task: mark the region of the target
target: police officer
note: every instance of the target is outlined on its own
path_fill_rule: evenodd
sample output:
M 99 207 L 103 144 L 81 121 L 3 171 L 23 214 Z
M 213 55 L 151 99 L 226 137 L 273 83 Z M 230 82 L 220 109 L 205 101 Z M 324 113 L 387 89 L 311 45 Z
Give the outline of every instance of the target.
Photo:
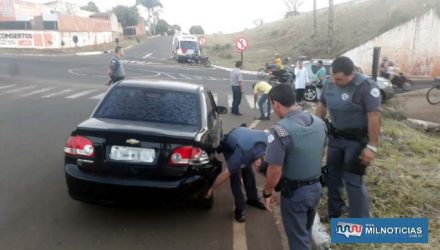
M 263 131 L 242 127 L 232 129 L 228 135 L 226 135 L 222 141 L 220 150 L 223 154 L 227 162 L 227 168 L 218 175 L 212 186 L 204 197 L 208 198 L 212 196 L 215 189 L 230 178 L 231 187 L 235 202 L 234 218 L 239 222 L 244 222 L 245 220 L 244 210 L 246 205 L 244 197 L 241 188 L 241 177 L 243 181 L 247 196 L 247 204 L 261 209 L 265 209 L 264 204 L 259 200 L 256 187 L 255 175 L 254 174 L 252 168 L 258 168 L 261 164 L 263 160 L 267 144 L 268 135 Z
M 354 63 L 347 57 L 339 57 L 332 62 L 332 75 L 326 79 L 321 97 L 316 110 L 316 115 L 324 119 L 329 110 L 331 122 L 329 129 L 330 134 L 327 157 L 328 175 L 328 218 L 335 218 L 340 217 L 345 204 L 341 196 L 341 191 L 344 184 L 348 194 L 349 206 L 349 217 L 356 218 L 369 217 L 368 193 L 363 181 L 363 177 L 366 167 L 374 160 L 377 150 L 380 127 L 380 92 L 375 82 L 360 74 L 354 72 Z
M 123 80 L 125 77 L 125 70 L 123 65 L 121 61 L 119 61 L 123 58 L 124 54 L 123 48 L 119 46 L 118 45 L 115 49 L 115 55 L 111 60 L 108 72 L 110 79 L 107 85 Z
M 295 105 L 295 96 L 290 86 L 283 84 L 272 88 L 269 94 L 273 109 L 277 116 L 283 119 L 271 128 L 271 134 L 268 138 L 268 143 L 265 160 L 269 164 L 266 175 L 266 183 L 263 192 L 266 208 L 271 211 L 270 205 L 272 193 L 277 185 L 281 191 L 281 214 L 290 249 L 312 249 L 311 230 L 316 212 L 316 207 L 322 195 L 322 186 L 320 182 L 322 160 L 327 137 L 325 123 L 318 117 L 304 112 Z

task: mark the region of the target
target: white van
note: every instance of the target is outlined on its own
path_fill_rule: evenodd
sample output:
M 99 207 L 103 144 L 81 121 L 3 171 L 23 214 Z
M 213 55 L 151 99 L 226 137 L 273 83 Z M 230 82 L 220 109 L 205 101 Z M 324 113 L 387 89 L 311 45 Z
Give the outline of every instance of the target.
M 173 58 L 178 61 L 181 62 L 187 61 L 188 57 L 193 53 L 200 54 L 200 50 L 198 42 L 198 38 L 195 36 L 184 34 L 179 34 L 174 36 L 173 41 L 172 50 Z

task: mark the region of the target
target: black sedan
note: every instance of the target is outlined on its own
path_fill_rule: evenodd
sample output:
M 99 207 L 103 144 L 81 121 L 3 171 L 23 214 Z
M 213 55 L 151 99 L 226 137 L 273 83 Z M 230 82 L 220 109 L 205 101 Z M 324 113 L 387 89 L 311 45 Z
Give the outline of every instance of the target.
M 169 193 L 180 197 L 197 196 L 200 205 L 207 208 L 212 207 L 213 199 L 207 200 L 201 195 L 212 183 L 221 170 L 221 163 L 215 159 L 214 155 L 222 137 L 222 121 L 218 114 L 226 114 L 228 109 L 216 105 L 211 92 L 202 86 L 179 82 L 145 81 L 126 80 L 113 85 L 93 112 L 90 118 L 80 124 L 71 134 L 64 148 L 65 158 L 65 174 L 69 193 L 72 198 L 81 201 L 106 204 L 128 199 L 148 200 L 152 196 L 166 197 Z

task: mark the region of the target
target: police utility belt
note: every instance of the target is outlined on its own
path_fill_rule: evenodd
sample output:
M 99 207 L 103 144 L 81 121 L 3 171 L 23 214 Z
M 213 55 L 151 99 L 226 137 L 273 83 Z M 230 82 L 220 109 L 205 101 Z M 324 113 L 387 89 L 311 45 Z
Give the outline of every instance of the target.
M 320 178 L 314 178 L 316 179 L 297 181 L 299 180 L 290 180 L 286 177 L 282 177 L 279 182 L 275 188 L 275 191 L 279 192 L 280 191 L 284 198 L 290 198 L 292 197 L 295 190 L 301 187 L 314 184 L 320 182 Z
M 357 129 L 345 129 L 341 130 L 334 128 L 334 127 L 330 122 L 328 125 L 328 130 L 329 134 L 336 138 L 341 138 L 341 137 L 348 140 L 358 141 L 362 141 L 366 139 L 368 135 L 368 130 L 367 128 Z

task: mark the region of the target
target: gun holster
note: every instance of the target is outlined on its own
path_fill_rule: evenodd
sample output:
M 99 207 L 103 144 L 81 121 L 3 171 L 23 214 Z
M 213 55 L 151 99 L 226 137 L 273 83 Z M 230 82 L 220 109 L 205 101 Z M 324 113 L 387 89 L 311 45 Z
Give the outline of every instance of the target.
M 282 177 L 276 187 L 275 186 L 275 191 L 280 192 L 281 192 L 281 195 L 286 198 L 289 199 L 293 196 L 294 190 L 293 191 L 289 184 L 287 178 L 283 177 Z
M 323 166 L 322 165 L 321 171 L 320 182 L 322 186 L 323 187 L 327 186 L 328 174 L 328 169 L 327 165 Z

